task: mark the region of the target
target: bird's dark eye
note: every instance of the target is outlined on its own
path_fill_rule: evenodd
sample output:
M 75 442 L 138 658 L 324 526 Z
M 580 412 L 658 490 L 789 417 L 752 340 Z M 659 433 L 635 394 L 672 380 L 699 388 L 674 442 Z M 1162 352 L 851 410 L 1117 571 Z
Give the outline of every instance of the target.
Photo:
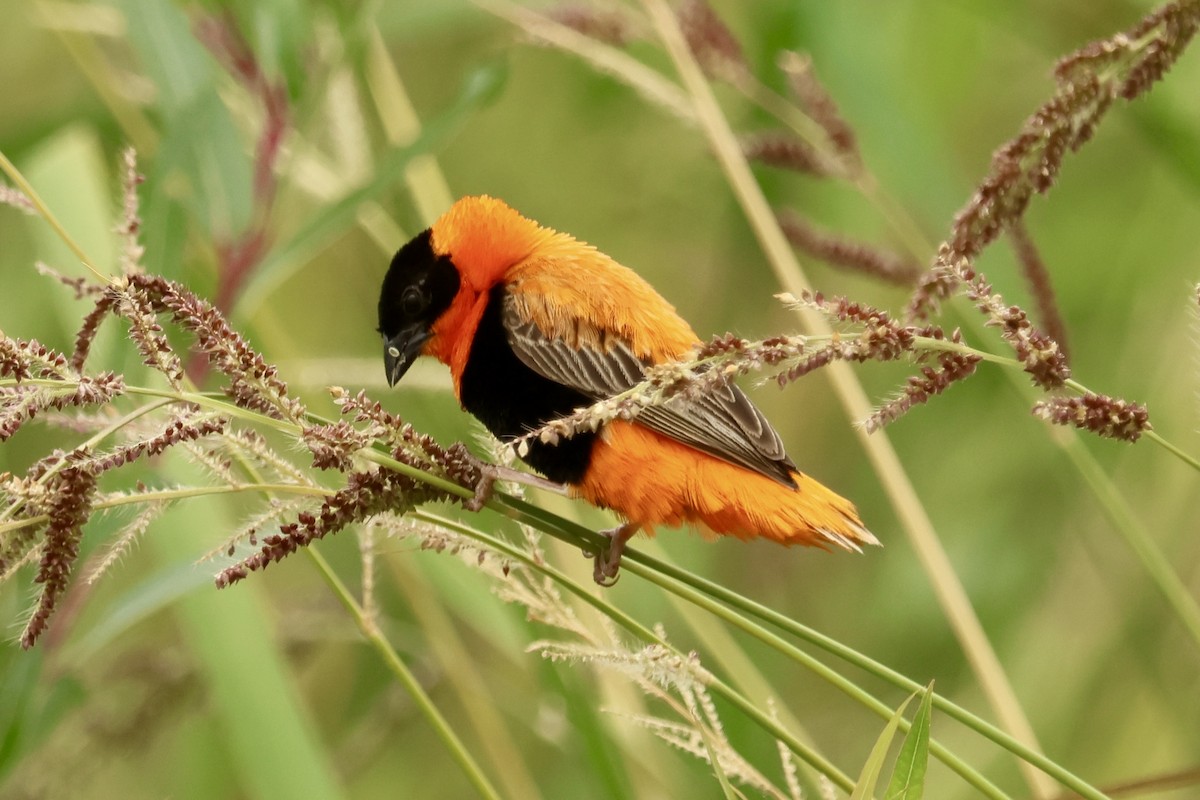
M 419 288 L 414 286 L 410 286 L 403 292 L 400 302 L 401 310 L 407 317 L 414 317 L 422 312 L 425 308 L 427 304 L 426 298 Z

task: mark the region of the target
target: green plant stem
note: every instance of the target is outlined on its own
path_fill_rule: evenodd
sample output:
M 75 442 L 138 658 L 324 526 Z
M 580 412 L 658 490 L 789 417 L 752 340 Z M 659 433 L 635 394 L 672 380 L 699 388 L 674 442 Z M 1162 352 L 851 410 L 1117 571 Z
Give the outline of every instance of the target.
M 1200 606 L 1145 527 L 1137 518 L 1127 502 L 1109 476 L 1100 468 L 1079 438 L 1067 432 L 1061 444 L 1067 455 L 1088 484 L 1127 545 L 1132 550 L 1196 644 L 1200 647 Z
M 425 521 L 460 533 L 483 543 L 488 547 L 550 578 L 569 592 L 647 644 L 656 644 L 669 649 L 677 655 L 684 655 L 645 625 L 583 587 L 563 573 L 503 539 L 483 532 L 457 521 L 418 510 L 413 514 Z M 800 740 L 731 685 L 714 676 L 709 686 L 774 737 L 782 742 L 801 759 L 848 792 L 853 787 L 853 781 L 830 762 Z M 516 518 L 556 538 L 578 545 L 578 538 L 567 531 L 575 524 L 557 518 L 514 498 L 508 498 L 512 503 Z M 553 519 L 564 524 L 547 526 L 547 519 Z
M 461 767 L 480 796 L 497 800 L 501 797 L 470 753 L 399 655 L 357 601 L 329 564 L 313 545 L 303 548 L 318 571 L 356 622 L 363 635 L 398 681 L 404 686 L 438 736 Z
M 45 203 L 35 189 L 9 159 L 0 150 L 0 168 L 16 186 L 31 202 L 39 214 L 51 227 L 59 237 L 79 260 L 81 264 L 100 280 L 107 284 L 113 283 L 113 279 L 103 274 L 90 260 L 82 248 L 69 233 Z
M 627 570 L 721 619 L 764 643 L 800 664 L 885 720 L 893 718 L 894 710 L 835 671 L 798 648 L 696 590 L 687 584 L 641 563 L 640 559 L 625 566 Z M 942 745 L 931 739 L 930 750 L 951 769 L 983 794 L 996 800 L 1003 800 L 1010 797 Z M 899 724 L 907 732 L 909 724 L 906 719 Z
M 627 548 L 622 562 L 638 563 L 812 644 L 909 692 L 924 691 L 924 686 L 839 642 L 724 587 L 631 548 Z M 1038 752 L 1033 750 L 999 728 L 935 693 L 934 704 L 936 708 L 959 721 L 1089 800 L 1104 800 L 1104 794 L 1097 789 Z M 516 498 L 504 497 L 503 501 L 516 511 L 514 517 L 568 543 L 579 544 L 580 540 L 590 541 L 597 535 L 585 528 Z M 586 599 L 594 605 L 596 601 L 588 595 Z
M 718 600 L 821 647 L 831 653 L 906 690 L 915 691 L 924 689 L 920 684 L 825 636 L 802 626 L 771 610 L 693 574 L 627 547 L 623 561 L 626 568 L 690 603 L 723 619 L 798 662 L 886 719 L 891 717 L 893 710 L 832 670 L 769 632 L 717 604 Z M 1033 752 L 1010 736 L 946 699 L 935 695 L 935 701 L 941 709 L 1019 757 Z M 506 502 L 521 510 L 524 521 L 552 536 L 577 545 L 577 526 L 514 498 L 506 498 Z M 984 777 L 940 745 L 932 751 L 944 763 L 990 797 L 1008 797 Z M 1072 788 L 1081 788 L 1085 797 L 1100 800 L 1103 796 L 1073 775 L 1042 756 L 1035 754 L 1043 762 L 1039 767 Z M 609 612 L 588 594 L 588 602 L 611 616 Z M 456 530 L 469 531 L 466 527 L 453 522 Z M 618 623 L 628 627 L 620 618 Z
M 1200 472 L 1200 459 L 1183 450 L 1173 443 L 1163 437 L 1154 430 L 1143 431 L 1143 436 L 1166 450 L 1194 469 Z
M 813 645 L 906 691 L 921 691 L 924 687 L 919 683 L 823 634 L 713 582 L 636 551 L 626 549 L 625 557 L 638 565 L 632 569 L 645 568 L 691 588 L 705 596 L 715 599 Z M 1089 800 L 1103 800 L 1103 793 L 1038 752 L 1031 749 L 1007 733 L 935 692 L 933 699 L 935 707 L 1032 765 Z M 761 639 L 774 646 L 778 637 Z M 743 628 L 755 636 L 753 628 Z

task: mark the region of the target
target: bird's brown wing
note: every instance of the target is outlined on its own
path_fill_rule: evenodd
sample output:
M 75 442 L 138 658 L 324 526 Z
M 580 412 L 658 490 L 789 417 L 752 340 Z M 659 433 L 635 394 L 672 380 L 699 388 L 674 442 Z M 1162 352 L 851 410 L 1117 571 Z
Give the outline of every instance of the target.
M 637 415 L 637 422 L 652 430 L 725 461 L 751 469 L 788 486 L 796 486 L 792 476 L 795 466 L 785 453 L 780 437 L 763 415 L 735 384 L 723 383 L 699 397 L 676 397 L 663 404 L 645 408 Z M 614 396 L 632 388 L 643 380 L 648 364 L 637 357 L 626 341 L 617 333 L 606 331 L 576 337 L 576 343 L 548 336 L 534 322 L 524 318 L 518 302 L 510 295 L 505 298 L 502 318 L 508 342 L 520 361 L 544 377 L 572 388 L 597 401 Z

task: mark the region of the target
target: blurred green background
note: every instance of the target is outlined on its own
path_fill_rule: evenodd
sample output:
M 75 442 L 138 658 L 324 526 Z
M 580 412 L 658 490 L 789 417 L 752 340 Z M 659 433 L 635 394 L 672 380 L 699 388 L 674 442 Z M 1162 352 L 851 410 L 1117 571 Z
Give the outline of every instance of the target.
M 385 389 L 373 319 L 378 286 L 392 250 L 428 224 L 439 168 L 452 195 L 489 192 L 543 223 L 591 242 L 651 280 L 703 336 L 728 331 L 755 338 L 796 329 L 753 235 L 701 135 L 569 54 L 533 44 L 510 24 L 469 3 L 269 1 L 228 12 L 273 86 L 286 86 L 287 127 L 273 197 L 254 193 L 254 150 L 264 105 L 196 39 L 204 20 L 223 19 L 220 3 L 117 0 L 113 3 L 7 2 L 0 32 L 0 146 L 99 265 L 112 270 L 119 255 L 120 149 L 139 148 L 146 266 L 215 298 L 229 250 L 259 236 L 266 249 L 235 294 L 230 317 L 310 405 L 328 411 L 325 385 L 363 389 L 443 442 L 476 437 L 438 365 L 425 365 L 395 393 Z M 462 797 L 471 788 L 311 567 L 298 557 L 219 594 L 198 557 L 225 539 L 250 506 L 205 500 L 176 508 L 99 584 L 77 588 L 35 652 L 0 647 L 0 795 L 7 797 Z M 1007 377 L 983 364 L 977 375 L 888 429 L 1048 755 L 1099 786 L 1200 767 L 1200 653 L 1102 509 L 1102 504 Z M 1053 62 L 1086 42 L 1129 27 L 1154 4 L 1113 0 L 880 0 L 715 2 L 759 78 L 783 91 L 774 62 L 780 48 L 804 51 L 859 136 L 867 166 L 934 245 L 986 172 L 990 156 L 1053 91 Z M 1146 403 L 1157 432 L 1186 450 L 1199 453 L 1200 345 L 1195 286 L 1200 277 L 1200 54 L 1191 51 L 1147 98 L 1114 107 L 1091 143 L 1068 158 L 1057 186 L 1026 217 L 1058 290 L 1076 377 L 1091 388 Z M 447 557 L 384 541 L 378 592 L 388 637 L 455 724 L 472 704 L 494 704 L 530 781 L 544 797 L 717 797 L 708 768 L 603 711 L 631 690 L 586 668 L 548 664 L 524 648 L 548 632 L 490 594 L 489 579 Z M 786 389 L 753 392 L 801 467 L 853 500 L 886 547 L 856 558 L 665 532 L 656 539 L 673 561 L 807 623 L 988 717 L 987 705 L 826 377 L 816 374 Z M 1088 439 L 1085 443 L 1194 595 L 1200 588 L 1197 474 L 1160 448 Z M 38 219 L 0 208 L 0 329 L 68 349 L 84 307 L 33 270 L 37 259 L 77 276 L 78 263 Z M 882 723 L 795 665 L 739 641 L 822 751 L 854 776 Z M 822 225 L 890 247 L 901 246 L 876 209 L 847 185 L 765 168 L 757 173 L 772 203 L 799 209 Z M 936 715 L 933 732 L 1016 797 L 1029 796 L 1011 757 Z M 605 596 L 649 624 L 662 619 L 677 646 L 699 646 L 662 596 L 629 576 Z M 816 287 L 900 312 L 906 291 L 803 259 Z M 391 125 L 401 122 L 381 55 L 389 56 L 423 128 L 415 149 L 437 159 L 406 173 Z M 70 435 L 34 425 L 0 447 L 0 470 L 20 471 Z M 1009 247 L 1001 241 L 979 263 L 1008 300 L 1030 306 Z M 854 368 L 874 399 L 890 397 L 911 368 L 870 364 Z M 726 86 L 717 92 L 736 131 L 760 130 L 772 122 Z M 0 589 L 3 617 L 16 632 L 31 596 L 26 576 Z M 774 744 L 731 714 L 728 733 L 760 763 L 770 763 Z M 321 546 L 342 574 L 357 575 L 357 539 L 348 531 Z M 137 364 L 112 322 L 95 363 L 130 370 Z M 479 683 L 465 695 L 441 646 L 460 644 Z M 972 797 L 970 789 L 935 765 L 928 798 Z M 674 80 L 669 61 L 650 39 L 628 51 Z M 95 549 L 123 520 L 105 517 L 89 527 L 84 549 Z M 612 519 L 592 509 L 551 505 L 598 528 Z M 588 562 L 552 547 L 557 563 L 586 578 Z M 1194 798 L 1197 785 L 1139 796 Z M 949 329 L 971 312 L 965 304 L 947 313 Z M 902 694 L 866 682 L 896 706 Z M 532 791 L 515 776 L 506 796 Z M 481 752 L 485 734 L 463 734 Z

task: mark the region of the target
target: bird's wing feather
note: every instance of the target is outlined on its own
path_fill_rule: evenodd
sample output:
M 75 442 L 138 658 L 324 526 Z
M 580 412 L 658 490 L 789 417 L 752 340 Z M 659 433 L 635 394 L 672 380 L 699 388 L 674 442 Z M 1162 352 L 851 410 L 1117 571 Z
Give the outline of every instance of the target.
M 795 485 L 791 474 L 795 467 L 786 454 L 780 437 L 763 415 L 736 385 L 726 383 L 699 397 L 676 397 L 664 404 L 646 408 L 639 413 L 637 421 L 650 429 L 704 452 L 760 473 L 789 486 Z M 594 336 L 576 336 L 576 344 L 545 334 L 537 324 L 522 315 L 520 305 L 511 294 L 504 300 L 503 323 L 509 344 L 522 363 L 548 379 L 573 388 L 593 400 L 608 398 L 630 389 L 643 380 L 648 364 L 636 356 L 627 342 L 610 330 Z M 585 340 L 603 342 L 600 347 L 584 344 Z

